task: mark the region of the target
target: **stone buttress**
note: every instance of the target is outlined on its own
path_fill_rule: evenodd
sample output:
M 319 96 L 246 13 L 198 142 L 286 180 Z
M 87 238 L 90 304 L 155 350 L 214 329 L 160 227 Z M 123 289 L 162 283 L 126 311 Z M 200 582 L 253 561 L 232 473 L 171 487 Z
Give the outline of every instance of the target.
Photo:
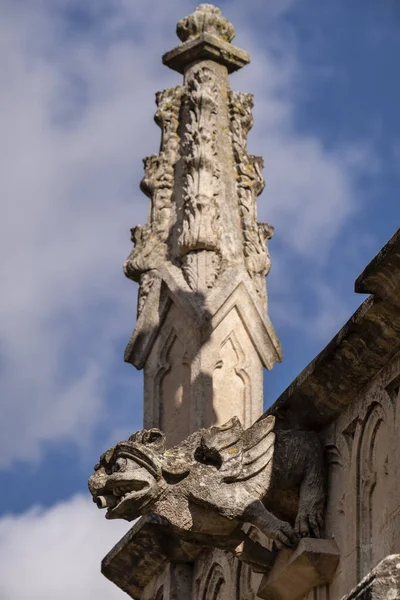
M 282 357 L 280 345 L 269 319 L 265 278 L 270 268 L 270 259 L 266 243 L 274 230 L 268 223 L 257 223 L 256 199 L 263 189 L 262 158 L 248 154 L 247 134 L 253 123 L 252 114 L 253 99 L 251 94 L 230 91 L 228 75 L 249 63 L 248 54 L 230 44 L 235 29 L 216 7 L 204 4 L 199 6 L 193 14 L 178 23 L 177 34 L 183 43 L 163 56 L 163 63 L 183 75 L 183 85 L 157 93 L 155 120 L 162 130 L 160 152 L 144 159 L 144 175 L 140 188 L 150 199 L 148 224 L 132 228 L 132 240 L 135 245 L 124 266 L 125 274 L 139 284 L 138 313 L 137 324 L 126 350 L 125 360 L 144 372 L 144 424 L 145 428 L 158 427 L 164 431 L 171 446 L 199 428 L 224 423 L 235 414 L 247 428 L 261 415 L 263 406 L 263 368 L 271 369 Z

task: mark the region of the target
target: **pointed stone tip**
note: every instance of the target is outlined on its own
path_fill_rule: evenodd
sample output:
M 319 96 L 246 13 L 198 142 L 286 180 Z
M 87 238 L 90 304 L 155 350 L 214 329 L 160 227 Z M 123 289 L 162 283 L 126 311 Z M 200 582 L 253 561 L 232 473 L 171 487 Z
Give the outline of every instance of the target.
M 200 4 L 192 14 L 179 21 L 177 25 L 177 34 L 182 42 L 194 39 L 200 35 L 205 33 L 209 33 L 226 42 L 231 42 L 235 35 L 235 31 L 233 26 L 227 18 L 223 17 L 220 9 L 211 4 Z

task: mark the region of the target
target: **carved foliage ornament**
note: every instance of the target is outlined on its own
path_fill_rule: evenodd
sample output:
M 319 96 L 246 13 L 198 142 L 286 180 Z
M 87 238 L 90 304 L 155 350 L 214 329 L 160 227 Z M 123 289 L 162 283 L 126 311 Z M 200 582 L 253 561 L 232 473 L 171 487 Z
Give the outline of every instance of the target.
M 169 234 L 173 199 L 174 177 L 174 165 L 178 159 L 179 141 L 178 131 L 180 107 L 183 87 L 176 87 L 156 94 L 156 100 L 158 108 L 155 117 L 156 122 L 162 129 L 161 149 L 159 155 L 153 155 L 144 159 L 144 175 L 140 188 L 150 199 L 151 205 L 149 222 L 144 226 L 139 225 L 131 230 L 132 235 L 131 239 L 135 246 L 125 262 L 124 269 L 126 276 L 144 285 L 144 288 L 140 290 L 138 307 L 139 313 L 144 304 L 147 293 L 151 287 L 150 276 L 143 277 L 143 274 L 155 269 L 165 257 L 167 252 L 166 242 Z
M 177 36 L 183 41 L 194 39 L 203 33 L 210 33 L 229 43 L 235 37 L 235 31 L 233 25 L 224 17 L 222 17 L 220 9 L 210 4 L 201 4 L 195 9 L 194 13 L 178 22 L 177 27 Z
M 213 71 L 206 67 L 201 67 L 190 74 L 187 83 L 187 92 L 184 100 L 188 115 L 188 120 L 185 127 L 182 146 L 186 170 L 185 180 L 183 188 L 183 209 L 181 229 L 178 241 L 184 275 L 191 288 L 204 291 L 212 286 L 220 267 L 219 243 L 220 239 L 220 232 L 218 196 L 220 189 L 220 171 L 216 144 L 218 101 L 219 92 Z
M 236 176 L 236 183 L 242 227 L 244 242 L 244 253 L 246 266 L 251 276 L 264 276 L 268 274 L 271 262 L 269 253 L 265 242 L 272 237 L 273 227 L 266 223 L 256 223 L 256 198 L 262 191 L 264 187 L 264 180 L 262 174 L 263 162 L 262 158 L 247 154 L 247 135 L 253 124 L 252 110 L 253 106 L 253 96 L 249 94 L 233 92 L 229 92 L 229 105 L 231 121 L 231 133 L 235 164 Z

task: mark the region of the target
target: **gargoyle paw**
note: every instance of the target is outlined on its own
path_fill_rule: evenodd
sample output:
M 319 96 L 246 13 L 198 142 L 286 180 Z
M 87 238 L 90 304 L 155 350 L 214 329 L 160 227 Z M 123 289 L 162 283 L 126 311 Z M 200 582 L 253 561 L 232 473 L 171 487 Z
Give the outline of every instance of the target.
M 321 532 L 323 525 L 323 517 L 321 512 L 317 511 L 311 512 L 300 512 L 297 516 L 295 526 L 295 530 L 300 537 L 313 537 L 318 538 L 321 536 Z
M 274 532 L 272 536 L 278 549 L 281 549 L 285 547 L 289 547 L 290 548 L 295 546 L 298 544 L 299 538 L 297 534 L 290 524 L 284 521 L 280 521 L 278 527 Z

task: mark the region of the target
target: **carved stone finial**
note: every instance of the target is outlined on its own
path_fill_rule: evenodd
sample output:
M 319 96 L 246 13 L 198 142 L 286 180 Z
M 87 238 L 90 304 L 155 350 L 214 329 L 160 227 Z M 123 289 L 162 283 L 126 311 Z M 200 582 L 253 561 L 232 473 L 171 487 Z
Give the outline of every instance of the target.
M 200 4 L 192 14 L 179 21 L 177 25 L 177 36 L 184 42 L 193 39 L 204 33 L 209 33 L 229 43 L 235 37 L 235 31 L 233 26 L 228 19 L 222 16 L 220 9 L 210 4 Z
M 212 423 L 222 423 L 235 413 L 247 427 L 261 414 L 263 404 L 261 378 L 263 367 L 270 369 L 281 357 L 280 346 L 268 317 L 265 278 L 269 271 L 271 262 L 266 241 L 271 237 L 273 228 L 257 220 L 257 199 L 264 186 L 262 158 L 250 154 L 247 147 L 247 135 L 253 124 L 251 94 L 231 92 L 228 75 L 250 62 L 247 53 L 230 44 L 235 30 L 217 7 L 202 3 L 193 13 L 178 23 L 178 34 L 183 42 L 162 57 L 165 65 L 183 74 L 183 84 L 156 94 L 155 120 L 162 132 L 159 152 L 144 159 L 144 175 L 140 188 L 150 200 L 148 222 L 132 229 L 133 248 L 124 265 L 125 274 L 139 284 L 138 323 L 125 352 L 125 360 L 140 369 L 146 368 L 145 425 L 160 427 L 166 434 L 167 444 L 172 446 L 189 433 Z M 230 401 L 233 389 L 239 393 L 234 405 Z M 175 379 L 184 383 L 175 388 Z
M 220 9 L 210 4 L 200 4 L 192 14 L 179 21 L 177 25 L 177 35 L 183 41 L 179 46 L 166 53 L 163 57 L 163 63 L 172 69 L 184 74 L 189 65 L 200 60 L 209 60 L 225 66 L 229 73 L 236 71 L 250 62 L 249 55 L 244 51 L 234 46 L 229 42 L 234 38 L 235 32 L 233 25 L 222 15 Z

